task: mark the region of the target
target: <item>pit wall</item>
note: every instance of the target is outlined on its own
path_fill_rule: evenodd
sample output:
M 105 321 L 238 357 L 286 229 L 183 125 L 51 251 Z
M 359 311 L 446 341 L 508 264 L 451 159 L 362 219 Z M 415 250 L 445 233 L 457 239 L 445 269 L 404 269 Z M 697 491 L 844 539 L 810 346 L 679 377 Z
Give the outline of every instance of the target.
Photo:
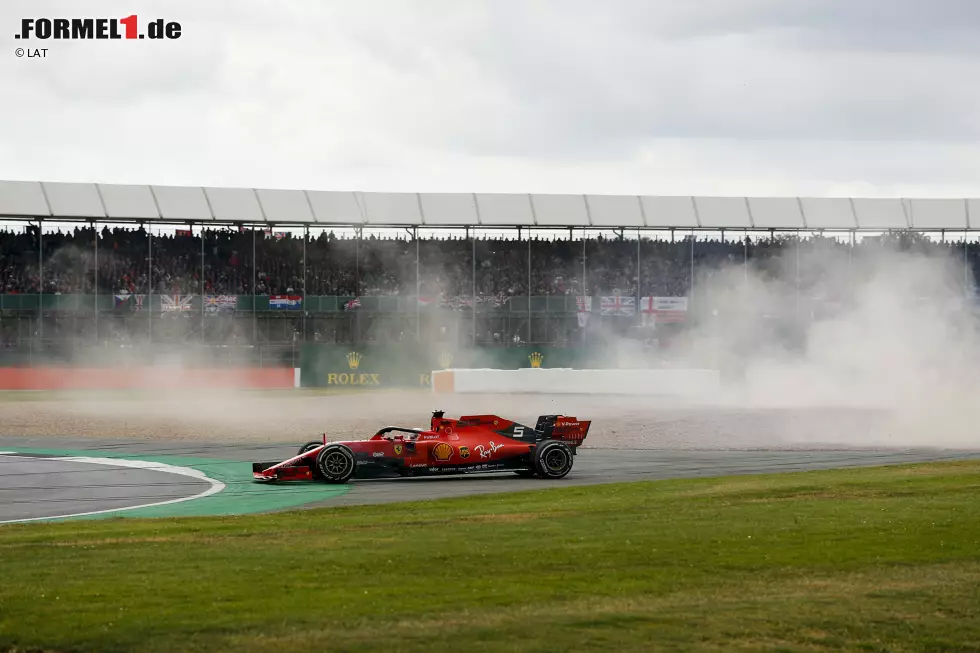
M 0 390 L 56 390 L 79 389 L 106 390 L 141 389 L 194 390 L 221 389 L 283 389 L 300 387 L 301 376 L 299 368 L 238 368 L 216 369 L 174 368 L 63 368 L 47 367 L 43 368 L 0 368 Z
M 604 394 L 696 398 L 709 396 L 719 390 L 721 379 L 718 371 L 705 369 L 638 369 L 634 370 L 556 369 L 530 369 L 508 370 L 482 369 L 455 369 L 432 372 L 432 388 L 434 392 L 448 394 L 481 393 L 534 394 Z

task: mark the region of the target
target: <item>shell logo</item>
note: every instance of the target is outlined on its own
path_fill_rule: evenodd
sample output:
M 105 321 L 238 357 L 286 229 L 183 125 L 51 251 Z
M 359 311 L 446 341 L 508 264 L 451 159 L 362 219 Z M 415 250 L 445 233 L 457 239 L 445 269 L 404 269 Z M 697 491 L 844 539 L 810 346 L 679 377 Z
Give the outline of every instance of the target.
M 434 458 L 439 461 L 446 461 L 450 459 L 454 449 L 449 445 L 443 442 L 433 447 L 432 452 Z

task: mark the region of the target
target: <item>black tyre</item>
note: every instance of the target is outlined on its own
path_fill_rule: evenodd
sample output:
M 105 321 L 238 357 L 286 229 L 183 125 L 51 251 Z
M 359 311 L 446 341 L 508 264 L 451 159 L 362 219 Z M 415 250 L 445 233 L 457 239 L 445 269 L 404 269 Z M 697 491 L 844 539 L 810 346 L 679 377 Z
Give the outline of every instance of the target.
M 345 483 L 354 475 L 356 464 L 354 455 L 350 448 L 341 444 L 327 446 L 317 455 L 316 466 L 320 477 L 328 483 L 339 484 Z
M 322 446 L 323 443 L 319 441 L 312 441 L 303 445 L 299 450 L 297 455 L 300 455 L 316 448 Z
M 318 447 L 322 446 L 323 443 L 319 441 L 312 441 L 303 445 L 299 450 L 297 455 L 301 455 Z M 322 478 L 316 464 L 316 459 L 307 461 L 314 479 L 318 479 Z
M 540 477 L 548 479 L 560 479 L 567 475 L 572 469 L 574 457 L 571 448 L 563 442 L 556 440 L 545 440 L 537 445 L 533 457 L 534 468 Z

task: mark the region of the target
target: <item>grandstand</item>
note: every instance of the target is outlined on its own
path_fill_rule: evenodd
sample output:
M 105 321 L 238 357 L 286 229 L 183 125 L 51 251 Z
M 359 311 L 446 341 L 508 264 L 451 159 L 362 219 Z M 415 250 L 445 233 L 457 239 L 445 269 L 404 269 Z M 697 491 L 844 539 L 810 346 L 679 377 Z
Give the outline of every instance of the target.
M 116 185 L 0 181 L 0 216 L 7 228 L 0 236 L 0 355 L 7 366 L 76 362 L 94 352 L 139 350 L 139 356 L 193 347 L 209 353 L 209 360 L 247 361 L 251 364 L 297 366 L 305 344 L 373 346 L 422 343 L 444 358 L 460 348 L 580 350 L 599 347 L 609 335 L 631 337 L 661 349 L 674 333 L 714 312 L 713 298 L 699 292 L 701 281 L 725 267 L 751 268 L 784 282 L 797 296 L 788 320 L 805 319 L 819 309 L 816 288 L 824 271 L 799 264 L 801 252 L 822 248 L 839 252 L 849 262 L 883 243 L 950 251 L 962 261 L 964 289 L 971 288 L 980 250 L 968 236 L 980 212 L 977 199 L 742 198 L 508 194 L 377 193 Z M 786 251 L 796 252 L 796 269 L 772 263 Z M 527 366 L 523 353 L 510 359 Z M 563 357 L 544 356 L 546 366 Z

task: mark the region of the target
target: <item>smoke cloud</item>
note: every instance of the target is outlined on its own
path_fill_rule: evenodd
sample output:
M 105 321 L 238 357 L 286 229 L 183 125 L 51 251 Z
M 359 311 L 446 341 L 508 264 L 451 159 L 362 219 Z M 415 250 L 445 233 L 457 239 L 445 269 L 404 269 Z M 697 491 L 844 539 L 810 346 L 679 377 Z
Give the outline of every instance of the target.
M 835 421 L 834 431 L 815 435 L 809 425 L 786 422 L 787 439 L 820 437 L 826 442 L 866 445 L 883 444 L 906 446 L 974 446 L 980 444 L 976 430 L 980 409 L 976 397 L 980 382 L 980 330 L 967 297 L 975 297 L 974 280 L 964 267 L 963 254 L 937 244 L 886 241 L 861 245 L 859 255 L 833 243 L 819 240 L 786 247 L 779 256 L 754 265 L 737 264 L 706 271 L 695 281 L 695 300 L 708 309 L 702 320 L 676 343 L 675 355 L 725 371 L 724 390 L 710 402 L 728 408 L 785 410 L 805 409 L 805 414 L 849 413 L 854 419 Z

